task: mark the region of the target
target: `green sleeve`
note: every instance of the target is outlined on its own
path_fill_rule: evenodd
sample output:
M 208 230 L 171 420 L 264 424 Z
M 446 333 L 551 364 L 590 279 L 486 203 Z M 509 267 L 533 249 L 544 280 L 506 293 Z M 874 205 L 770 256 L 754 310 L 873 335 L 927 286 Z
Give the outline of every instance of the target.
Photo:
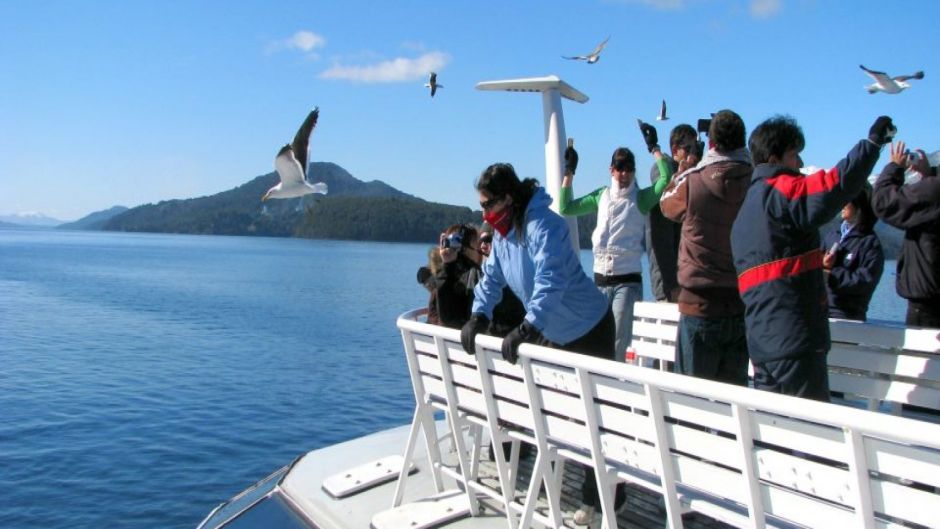
M 662 193 L 667 186 L 672 176 L 671 168 L 664 156 L 656 161 L 660 177 L 652 186 L 638 190 L 637 205 L 641 213 L 647 215 L 653 207 L 658 204 Z
M 584 196 L 577 199 L 572 199 L 572 188 L 562 186 L 559 197 L 560 201 L 559 211 L 562 215 L 579 216 L 598 211 L 597 210 L 600 198 L 603 192 L 606 188 L 602 187 Z

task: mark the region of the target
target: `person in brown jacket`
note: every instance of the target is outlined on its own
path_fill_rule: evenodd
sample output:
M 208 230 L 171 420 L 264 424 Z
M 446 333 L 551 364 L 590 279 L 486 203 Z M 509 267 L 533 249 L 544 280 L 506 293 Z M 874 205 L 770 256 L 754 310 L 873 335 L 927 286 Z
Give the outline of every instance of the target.
M 703 378 L 741 385 L 747 385 L 748 359 L 744 318 L 745 307 L 738 292 L 738 283 L 731 250 L 731 228 L 749 187 L 753 168 L 746 144 L 745 125 L 739 115 L 730 110 L 723 110 L 714 115 L 708 133 L 708 151 L 697 166 L 677 176 L 664 191 L 660 202 L 661 210 L 666 217 L 682 224 L 678 266 L 678 305 L 680 314 L 676 372 Z

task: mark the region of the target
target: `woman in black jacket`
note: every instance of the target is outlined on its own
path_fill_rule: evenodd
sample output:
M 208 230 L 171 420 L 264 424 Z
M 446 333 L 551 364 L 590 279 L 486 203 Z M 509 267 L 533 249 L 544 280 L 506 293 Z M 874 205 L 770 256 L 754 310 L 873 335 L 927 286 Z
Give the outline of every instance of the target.
M 883 272 L 885 257 L 878 237 L 873 230 L 877 219 L 871 206 L 869 189 L 865 188 L 853 200 L 844 206 L 841 213 L 842 221 L 840 227 L 832 232 L 824 239 L 823 248 L 826 253 L 823 259 L 829 303 L 829 317 L 865 321 L 870 300 Z

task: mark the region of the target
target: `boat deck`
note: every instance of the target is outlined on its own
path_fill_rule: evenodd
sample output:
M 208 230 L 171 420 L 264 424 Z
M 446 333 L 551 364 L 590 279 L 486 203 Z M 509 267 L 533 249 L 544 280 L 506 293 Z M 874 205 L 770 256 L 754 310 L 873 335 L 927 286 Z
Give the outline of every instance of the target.
M 363 463 L 400 452 L 407 438 L 408 426 L 402 426 L 309 452 L 299 460 L 284 481 L 284 490 L 309 513 L 321 529 L 344 529 L 369 527 L 373 515 L 391 507 L 396 482 L 393 480 L 342 499 L 334 499 L 321 488 L 322 482 L 329 476 Z M 658 529 L 665 526 L 666 516 L 659 496 L 635 486 L 627 486 L 628 505 L 619 511 L 619 528 L 644 529 Z M 564 479 L 562 502 L 566 526 L 574 528 L 583 527 L 574 524 L 571 518 L 578 507 L 579 488 L 583 478 L 582 470 L 576 465 L 568 464 Z M 434 491 L 426 456 L 422 453 L 416 460 L 417 472 L 409 478 L 404 497 L 404 503 L 433 495 Z M 492 504 L 484 501 L 486 507 L 480 516 L 461 518 L 445 525 L 449 528 L 487 529 L 506 527 L 506 518 Z M 684 526 L 693 529 L 725 528 L 729 526 L 697 513 L 689 513 L 683 517 Z M 497 490 L 497 473 L 491 457 L 484 456 L 481 466 L 480 482 Z M 517 498 L 521 503 L 530 475 L 535 454 L 520 459 L 520 475 Z M 442 446 L 444 463 L 456 467 L 457 462 L 452 453 L 448 455 L 446 446 Z M 456 482 L 445 477 L 444 482 L 447 489 L 456 488 Z M 444 434 L 443 423 L 438 423 L 439 431 Z

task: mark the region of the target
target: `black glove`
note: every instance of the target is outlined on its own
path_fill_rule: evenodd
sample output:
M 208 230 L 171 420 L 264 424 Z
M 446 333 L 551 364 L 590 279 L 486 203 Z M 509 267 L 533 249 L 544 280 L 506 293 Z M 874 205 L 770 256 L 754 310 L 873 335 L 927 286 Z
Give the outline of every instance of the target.
M 471 317 L 464 325 L 461 330 L 461 345 L 468 354 L 475 355 L 475 339 L 478 333 L 485 331 L 489 325 L 489 319 L 484 315 L 480 313 L 474 313 Z
M 897 128 L 893 125 L 892 120 L 889 116 L 879 116 L 870 129 L 868 139 L 872 142 L 879 146 L 882 146 L 890 142 L 891 142 L 897 131 Z
M 650 154 L 659 148 L 658 141 L 658 135 L 655 127 L 638 119 L 639 127 Z
M 565 174 L 574 175 L 578 164 L 579 158 L 577 152 L 572 145 L 566 148 L 564 153 L 565 167 Z
M 540 331 L 533 326 L 526 320 L 522 324 L 508 333 L 503 340 L 501 346 L 501 353 L 504 360 L 513 364 L 517 363 L 518 357 L 518 348 L 521 343 L 525 342 L 532 343 L 537 341 L 541 336 Z

